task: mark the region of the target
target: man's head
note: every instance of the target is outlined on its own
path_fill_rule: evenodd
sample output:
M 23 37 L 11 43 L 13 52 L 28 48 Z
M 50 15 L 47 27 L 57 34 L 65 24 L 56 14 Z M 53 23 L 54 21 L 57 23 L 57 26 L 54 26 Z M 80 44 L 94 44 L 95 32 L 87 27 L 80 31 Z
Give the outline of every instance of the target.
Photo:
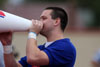
M 40 17 L 40 19 L 43 23 L 44 24 L 43 29 L 41 32 L 41 34 L 49 33 L 55 31 L 55 33 L 58 28 L 59 30 L 64 31 L 67 24 L 68 18 L 66 13 L 62 8 L 56 7 L 49 7 L 45 9 L 42 13 Z
M 68 17 L 67 14 L 64 9 L 57 7 L 48 7 L 44 10 L 52 10 L 51 15 L 52 19 L 55 19 L 60 18 L 61 22 L 60 20 L 61 26 L 62 31 L 64 31 L 66 26 L 67 26 L 68 21 Z

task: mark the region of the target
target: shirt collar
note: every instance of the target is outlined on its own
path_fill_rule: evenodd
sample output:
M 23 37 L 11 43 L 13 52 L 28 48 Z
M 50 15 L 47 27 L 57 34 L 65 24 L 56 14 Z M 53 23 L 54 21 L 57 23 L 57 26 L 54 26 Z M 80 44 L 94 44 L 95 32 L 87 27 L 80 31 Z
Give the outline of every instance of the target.
M 45 44 L 45 48 L 52 44 L 54 41 L 52 42 L 46 42 Z

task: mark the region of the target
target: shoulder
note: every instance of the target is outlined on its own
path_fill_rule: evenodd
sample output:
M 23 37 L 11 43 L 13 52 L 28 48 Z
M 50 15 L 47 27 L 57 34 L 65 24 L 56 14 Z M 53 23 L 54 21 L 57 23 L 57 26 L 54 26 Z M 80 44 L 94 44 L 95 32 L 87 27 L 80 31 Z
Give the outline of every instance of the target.
M 68 50 L 69 49 L 70 50 L 74 49 L 75 51 L 75 47 L 72 43 L 69 38 L 66 38 L 58 40 L 51 44 L 53 45 L 50 46 L 57 48 L 59 48 L 62 49 L 60 48 Z
M 70 39 L 69 38 L 65 38 L 63 39 L 57 40 L 53 43 L 55 44 L 62 45 L 71 44 Z
M 44 45 L 40 45 L 37 47 L 41 50 L 45 49 L 44 48 Z
M 76 56 L 76 52 L 75 48 L 71 42 L 70 43 L 70 39 L 66 38 L 65 39 L 61 39 L 54 42 L 49 46 L 43 50 L 48 56 L 50 61 L 50 64 L 59 64 L 57 65 L 62 64 L 64 64 L 69 63 L 73 61 L 73 63 L 74 63 Z M 55 59 L 54 60 L 54 58 L 55 58 Z M 64 59 L 63 60 L 63 58 L 64 58 Z
M 70 54 L 74 56 L 76 56 L 76 50 L 74 46 L 70 41 L 70 39 L 66 38 L 65 39 L 61 39 L 54 42 L 44 50 L 47 51 L 48 50 L 50 52 L 56 54 L 54 53 L 59 53 L 61 55 L 66 55 Z

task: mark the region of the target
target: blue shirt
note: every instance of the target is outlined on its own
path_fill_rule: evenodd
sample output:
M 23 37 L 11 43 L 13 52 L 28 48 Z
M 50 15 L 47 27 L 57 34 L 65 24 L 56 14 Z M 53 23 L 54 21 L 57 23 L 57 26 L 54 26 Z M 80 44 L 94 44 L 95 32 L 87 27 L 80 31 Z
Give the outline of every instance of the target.
M 74 46 L 70 41 L 70 39 L 66 38 L 65 39 L 61 39 L 54 42 L 52 44 L 45 48 L 44 45 L 40 45 L 39 48 L 39 49 L 43 51 L 48 55 L 49 59 L 49 65 L 47 66 L 39 66 L 42 67 L 73 67 L 75 63 L 76 55 L 76 50 Z M 19 62 L 23 67 L 33 67 L 27 63 L 27 57 L 26 56 L 22 58 L 21 59 Z

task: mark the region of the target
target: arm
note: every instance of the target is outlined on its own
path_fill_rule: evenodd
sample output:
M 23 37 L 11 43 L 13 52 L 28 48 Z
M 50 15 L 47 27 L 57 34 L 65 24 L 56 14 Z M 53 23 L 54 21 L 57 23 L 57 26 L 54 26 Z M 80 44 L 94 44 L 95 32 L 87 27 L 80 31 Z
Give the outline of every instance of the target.
M 37 40 L 33 38 L 29 38 L 27 41 L 26 49 L 27 61 L 29 64 L 34 65 L 38 65 L 39 66 L 44 65 L 48 65 L 49 64 L 49 60 L 48 57 L 45 52 L 41 51 L 40 50 L 37 46 Z M 33 24 L 30 29 L 31 32 L 35 32 L 36 34 L 40 34 L 39 33 L 41 30 L 43 26 L 43 23 L 42 22 L 33 20 L 33 22 L 32 20 Z
M 90 62 L 92 63 L 92 67 L 100 67 L 100 63 L 99 63 L 95 61 Z
M 5 65 L 4 64 L 4 60 L 3 49 L 2 43 L 0 41 L 0 67 L 4 67 Z
M 5 52 L 4 55 L 5 67 L 20 67 L 22 66 L 18 63 L 15 62 L 17 61 L 15 61 L 13 53 L 12 52 L 7 54 Z M 12 37 L 12 33 L 10 32 L 6 32 L 8 33 L 0 33 L 0 39 L 3 45 L 4 46 L 12 46 L 8 44 L 11 44 Z M 4 48 L 4 49 L 5 49 L 6 48 Z
M 13 53 L 9 54 L 4 54 L 5 66 L 6 67 L 22 67 L 20 63 L 18 63 L 15 61 Z
M 95 54 L 93 58 L 92 62 L 91 62 L 93 67 L 100 67 L 100 50 L 98 50 Z

